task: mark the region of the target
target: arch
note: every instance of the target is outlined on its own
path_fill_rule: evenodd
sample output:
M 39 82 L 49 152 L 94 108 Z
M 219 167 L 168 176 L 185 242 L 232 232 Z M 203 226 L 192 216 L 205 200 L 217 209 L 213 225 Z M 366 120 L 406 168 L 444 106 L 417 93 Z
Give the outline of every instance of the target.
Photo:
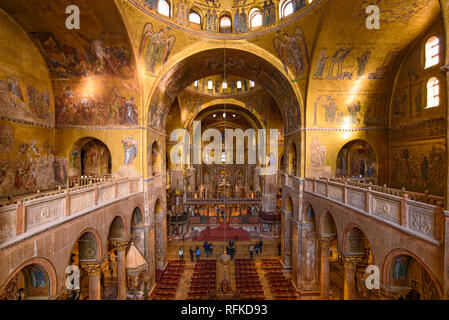
M 198 8 L 194 7 L 192 7 L 189 12 L 189 22 L 192 23 L 197 24 L 201 26 L 202 24 L 202 16 L 201 12 Z
M 294 13 L 294 1 L 292 0 L 285 0 L 279 3 L 279 19 L 282 19 Z
M 130 224 L 131 228 L 136 227 L 143 226 L 145 223 L 145 217 L 142 211 L 141 207 L 137 206 L 136 207 L 133 211 L 131 218 L 131 222 Z
M 115 215 L 110 224 L 108 236 L 108 240 L 122 241 L 122 240 L 126 239 L 126 229 L 127 231 L 126 225 L 126 221 L 121 215 L 117 214 L 118 215 Z
M 156 140 L 154 142 L 151 147 L 151 171 L 153 176 L 160 174 L 162 171 L 162 154 L 159 146 Z
M 338 238 L 338 232 L 334 217 L 333 216 L 328 210 L 324 210 L 321 214 L 319 218 L 319 233 L 321 237 L 334 237 Z
M 282 63 L 278 58 L 258 47 L 250 45 L 250 49 L 238 47 L 231 43 L 229 48 L 224 49 L 221 45 L 213 45 L 214 48 L 205 50 L 199 45 L 195 45 L 184 58 L 179 55 L 167 62 L 166 66 L 162 68 L 158 79 L 153 91 L 149 93 L 148 99 L 149 103 L 145 106 L 146 122 L 150 126 L 160 129 L 165 129 L 167 117 L 166 116 L 176 98 L 181 91 L 198 79 L 206 78 L 223 72 L 224 55 L 226 55 L 226 70 L 227 74 L 256 81 L 260 87 L 264 88 L 270 93 L 280 110 L 285 128 L 287 121 L 287 113 L 291 114 L 299 120 L 288 130 L 295 130 L 304 124 L 302 95 L 299 88 L 291 84 L 287 77 Z M 155 124 L 153 120 L 156 108 L 160 110 L 162 121 Z M 267 60 L 268 55 L 273 59 Z
M 86 234 L 90 234 L 92 236 L 86 240 L 90 241 L 95 240 L 95 258 L 88 260 L 91 261 L 98 261 L 101 259 L 103 252 L 102 244 L 100 235 L 98 231 L 96 229 L 92 228 L 85 228 L 80 232 L 76 238 L 76 239 L 72 244 L 72 250 L 73 252 L 73 248 L 78 247 L 78 243 L 80 240 L 84 240 L 83 236 Z M 72 260 L 69 257 L 68 261 Z M 90 256 L 93 257 L 92 253 Z
M 262 12 L 259 7 L 253 7 L 249 12 L 249 29 L 252 30 L 262 27 L 263 23 Z
M 431 36 L 427 41 L 425 45 L 424 51 L 425 55 L 425 65 L 424 69 L 426 69 L 439 64 L 440 62 L 440 41 L 438 37 L 436 36 Z
M 398 258 L 402 256 L 407 256 L 413 259 L 420 265 L 430 278 L 436 289 L 440 300 L 444 295 L 441 286 L 435 275 L 426 263 L 417 255 L 411 251 L 405 248 L 397 248 L 388 253 L 384 261 L 382 272 L 382 281 L 388 288 L 392 288 L 390 280 L 391 280 L 390 275 L 392 275 L 392 266 L 394 269 L 393 263 L 396 263 Z M 410 276 L 409 271 L 411 270 L 406 270 L 407 277 Z M 396 270 L 399 272 L 401 270 Z
M 232 19 L 230 14 L 226 12 L 220 16 L 219 23 L 219 32 L 222 33 L 232 33 Z
M 168 0 L 159 0 L 158 2 L 157 9 L 157 13 L 169 17 L 171 17 L 171 13 L 172 9 L 171 2 Z
M 290 195 L 287 195 L 287 199 L 285 203 L 284 210 L 287 211 L 294 212 L 294 204 L 292 199 Z
M 340 150 L 336 159 L 336 176 L 355 176 L 373 178 L 378 176 L 377 170 L 378 166 L 378 156 L 374 149 L 367 141 L 360 139 L 356 139 L 345 144 Z
M 427 98 L 426 109 L 436 107 L 440 105 L 440 82 L 438 78 L 436 77 L 432 77 L 428 79 L 426 87 L 427 89 Z
M 359 225 L 354 223 L 350 223 L 352 224 L 347 225 L 343 234 L 342 252 L 349 255 L 354 254 L 363 254 L 363 260 L 370 264 L 373 262 L 374 253 L 373 252 L 373 248 L 369 239 L 366 234 L 365 230 Z
M 288 172 L 291 176 L 292 175 L 296 176 L 297 170 L 297 158 L 298 160 L 296 144 L 293 142 L 291 143 L 290 143 L 288 151 Z
M 159 197 L 158 197 L 155 203 L 154 208 L 154 213 L 157 214 L 163 213 L 162 210 L 162 199 Z
M 315 212 L 312 205 L 309 203 L 305 205 L 302 218 L 302 222 L 305 223 L 311 223 L 316 224 L 316 217 Z
M 76 177 L 85 175 L 90 176 L 100 176 L 110 174 L 112 169 L 112 161 L 111 152 L 104 142 L 94 137 L 85 137 L 76 141 L 71 148 L 68 157 L 68 177 Z
M 35 257 L 27 260 L 14 270 L 0 287 L 0 299 L 6 299 L 10 297 L 6 291 L 7 290 L 14 290 L 10 288 L 12 288 L 15 284 L 10 283 L 15 277 L 27 267 L 38 266 L 40 270 L 45 272 L 42 273 L 46 278 L 48 289 L 48 298 L 56 296 L 58 287 L 57 282 L 57 276 L 56 271 L 52 263 L 48 259 L 41 257 Z M 38 277 L 32 281 L 37 281 L 38 285 L 42 285 L 41 280 L 43 279 L 40 277 Z

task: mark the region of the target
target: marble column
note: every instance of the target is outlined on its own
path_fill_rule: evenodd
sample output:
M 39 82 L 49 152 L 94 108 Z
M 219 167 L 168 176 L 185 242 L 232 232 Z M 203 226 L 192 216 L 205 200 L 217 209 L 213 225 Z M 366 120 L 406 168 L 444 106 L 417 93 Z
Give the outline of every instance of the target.
M 126 280 L 126 249 L 129 241 L 119 241 L 115 242 L 112 242 L 117 252 L 117 281 L 118 291 L 117 300 L 126 300 L 127 289 Z
M 100 280 L 101 268 L 101 264 L 99 263 L 91 263 L 83 265 L 83 269 L 84 267 L 88 273 L 89 281 L 89 300 L 101 300 L 101 284 Z
M 361 260 L 360 257 L 354 257 L 348 256 L 350 257 L 344 257 L 344 300 L 353 300 L 356 298 L 355 291 L 355 275 L 356 267 L 357 263 Z
M 329 300 L 329 270 L 330 266 L 329 261 L 329 250 L 330 242 L 333 238 L 324 237 L 320 237 L 319 240 L 320 240 L 321 258 L 320 287 L 321 295 L 321 299 L 325 300 Z

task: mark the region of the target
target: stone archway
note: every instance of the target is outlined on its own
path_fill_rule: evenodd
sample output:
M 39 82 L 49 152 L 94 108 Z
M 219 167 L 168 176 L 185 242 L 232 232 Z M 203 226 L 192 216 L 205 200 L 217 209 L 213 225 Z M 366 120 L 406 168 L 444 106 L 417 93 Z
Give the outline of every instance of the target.
M 55 296 L 57 288 L 56 272 L 52 264 L 48 260 L 41 258 L 33 258 L 27 261 L 26 261 L 14 271 L 0 288 L 0 300 L 34 300 L 49 299 Z

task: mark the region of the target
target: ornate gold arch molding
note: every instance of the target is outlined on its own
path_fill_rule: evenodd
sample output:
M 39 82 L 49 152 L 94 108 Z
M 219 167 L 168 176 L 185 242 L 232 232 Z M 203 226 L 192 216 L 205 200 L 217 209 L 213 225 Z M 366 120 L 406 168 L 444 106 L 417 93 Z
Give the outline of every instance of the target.
M 148 99 L 147 120 L 147 127 L 164 131 L 168 112 L 174 101 L 180 92 L 195 80 L 216 74 L 224 73 L 224 51 L 226 51 L 226 70 L 227 74 L 243 77 L 255 81 L 269 92 L 279 107 L 284 121 L 284 128 L 288 128 L 287 123 L 296 124 L 295 128 L 290 127 L 291 132 L 302 127 L 304 110 L 302 95 L 298 87 L 290 82 L 283 70 L 282 63 L 276 58 L 259 47 L 252 45 L 248 45 L 244 47 L 230 45 L 231 49 L 221 47 L 205 50 L 198 48 L 196 52 L 192 53 L 183 59 L 180 54 L 175 55 L 180 59 L 160 71 L 160 75 L 154 84 Z
M 147 8 L 138 0 L 122 0 L 122 2 L 126 2 L 141 11 L 148 15 L 152 18 L 161 22 L 172 28 L 183 31 L 192 35 L 206 38 L 226 40 L 243 40 L 272 33 L 277 31 L 299 21 L 320 6 L 321 3 L 327 1 L 319 0 L 315 0 L 301 9 L 295 14 L 293 14 L 289 17 L 283 18 L 282 22 L 273 27 L 261 30 L 251 31 L 248 33 L 243 35 L 231 34 L 223 34 L 217 33 L 213 34 L 202 30 L 201 31 L 192 29 L 186 27 L 175 23 L 173 19 L 165 17 Z
M 221 106 L 225 105 L 229 106 L 228 110 L 240 115 L 246 119 L 251 125 L 254 129 L 261 128 L 265 128 L 262 118 L 255 110 L 252 111 L 248 110 L 247 106 L 241 101 L 234 99 L 216 99 L 216 100 L 206 103 L 201 106 L 199 110 L 189 121 L 185 123 L 184 128 L 188 130 L 192 129 L 192 124 L 194 120 L 199 121 L 208 115 L 215 112 L 226 111 Z

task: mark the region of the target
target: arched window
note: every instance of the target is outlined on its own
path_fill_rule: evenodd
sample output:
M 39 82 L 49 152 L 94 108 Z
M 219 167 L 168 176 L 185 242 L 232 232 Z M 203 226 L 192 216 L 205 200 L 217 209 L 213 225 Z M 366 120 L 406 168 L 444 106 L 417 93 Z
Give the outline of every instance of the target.
M 426 108 L 430 108 L 434 107 L 439 106 L 440 99 L 439 96 L 439 82 L 438 78 L 434 77 L 433 77 L 428 80 L 427 85 L 427 104 Z
M 210 80 L 208 80 L 208 82 L 207 86 L 208 90 L 213 90 L 213 82 L 210 78 Z
M 239 79 L 239 81 L 237 81 L 236 85 L 238 90 L 241 90 L 242 88 L 242 83 Z
M 293 13 L 294 12 L 294 8 L 293 3 L 291 0 L 287 0 L 283 2 L 282 2 L 279 7 L 279 15 L 281 19 Z
M 436 36 L 432 36 L 427 42 L 425 46 L 425 68 L 428 68 L 433 66 L 439 64 L 439 40 Z
M 220 32 L 223 33 L 231 33 L 232 31 L 232 21 L 229 15 L 223 15 L 220 19 Z
M 250 88 L 254 88 L 255 86 L 255 82 L 251 80 L 249 80 Z
M 195 80 L 194 83 L 194 87 L 197 88 L 199 87 L 199 80 Z
M 198 13 L 194 11 L 190 11 L 189 17 L 189 21 L 192 23 L 199 24 L 201 25 L 201 17 Z
M 262 15 L 260 9 L 256 8 L 254 8 L 250 10 L 249 17 L 250 25 L 250 29 L 256 28 L 262 26 Z
M 170 17 L 170 4 L 168 1 L 164 0 L 159 0 L 158 5 L 157 12 L 162 15 L 169 17 Z

